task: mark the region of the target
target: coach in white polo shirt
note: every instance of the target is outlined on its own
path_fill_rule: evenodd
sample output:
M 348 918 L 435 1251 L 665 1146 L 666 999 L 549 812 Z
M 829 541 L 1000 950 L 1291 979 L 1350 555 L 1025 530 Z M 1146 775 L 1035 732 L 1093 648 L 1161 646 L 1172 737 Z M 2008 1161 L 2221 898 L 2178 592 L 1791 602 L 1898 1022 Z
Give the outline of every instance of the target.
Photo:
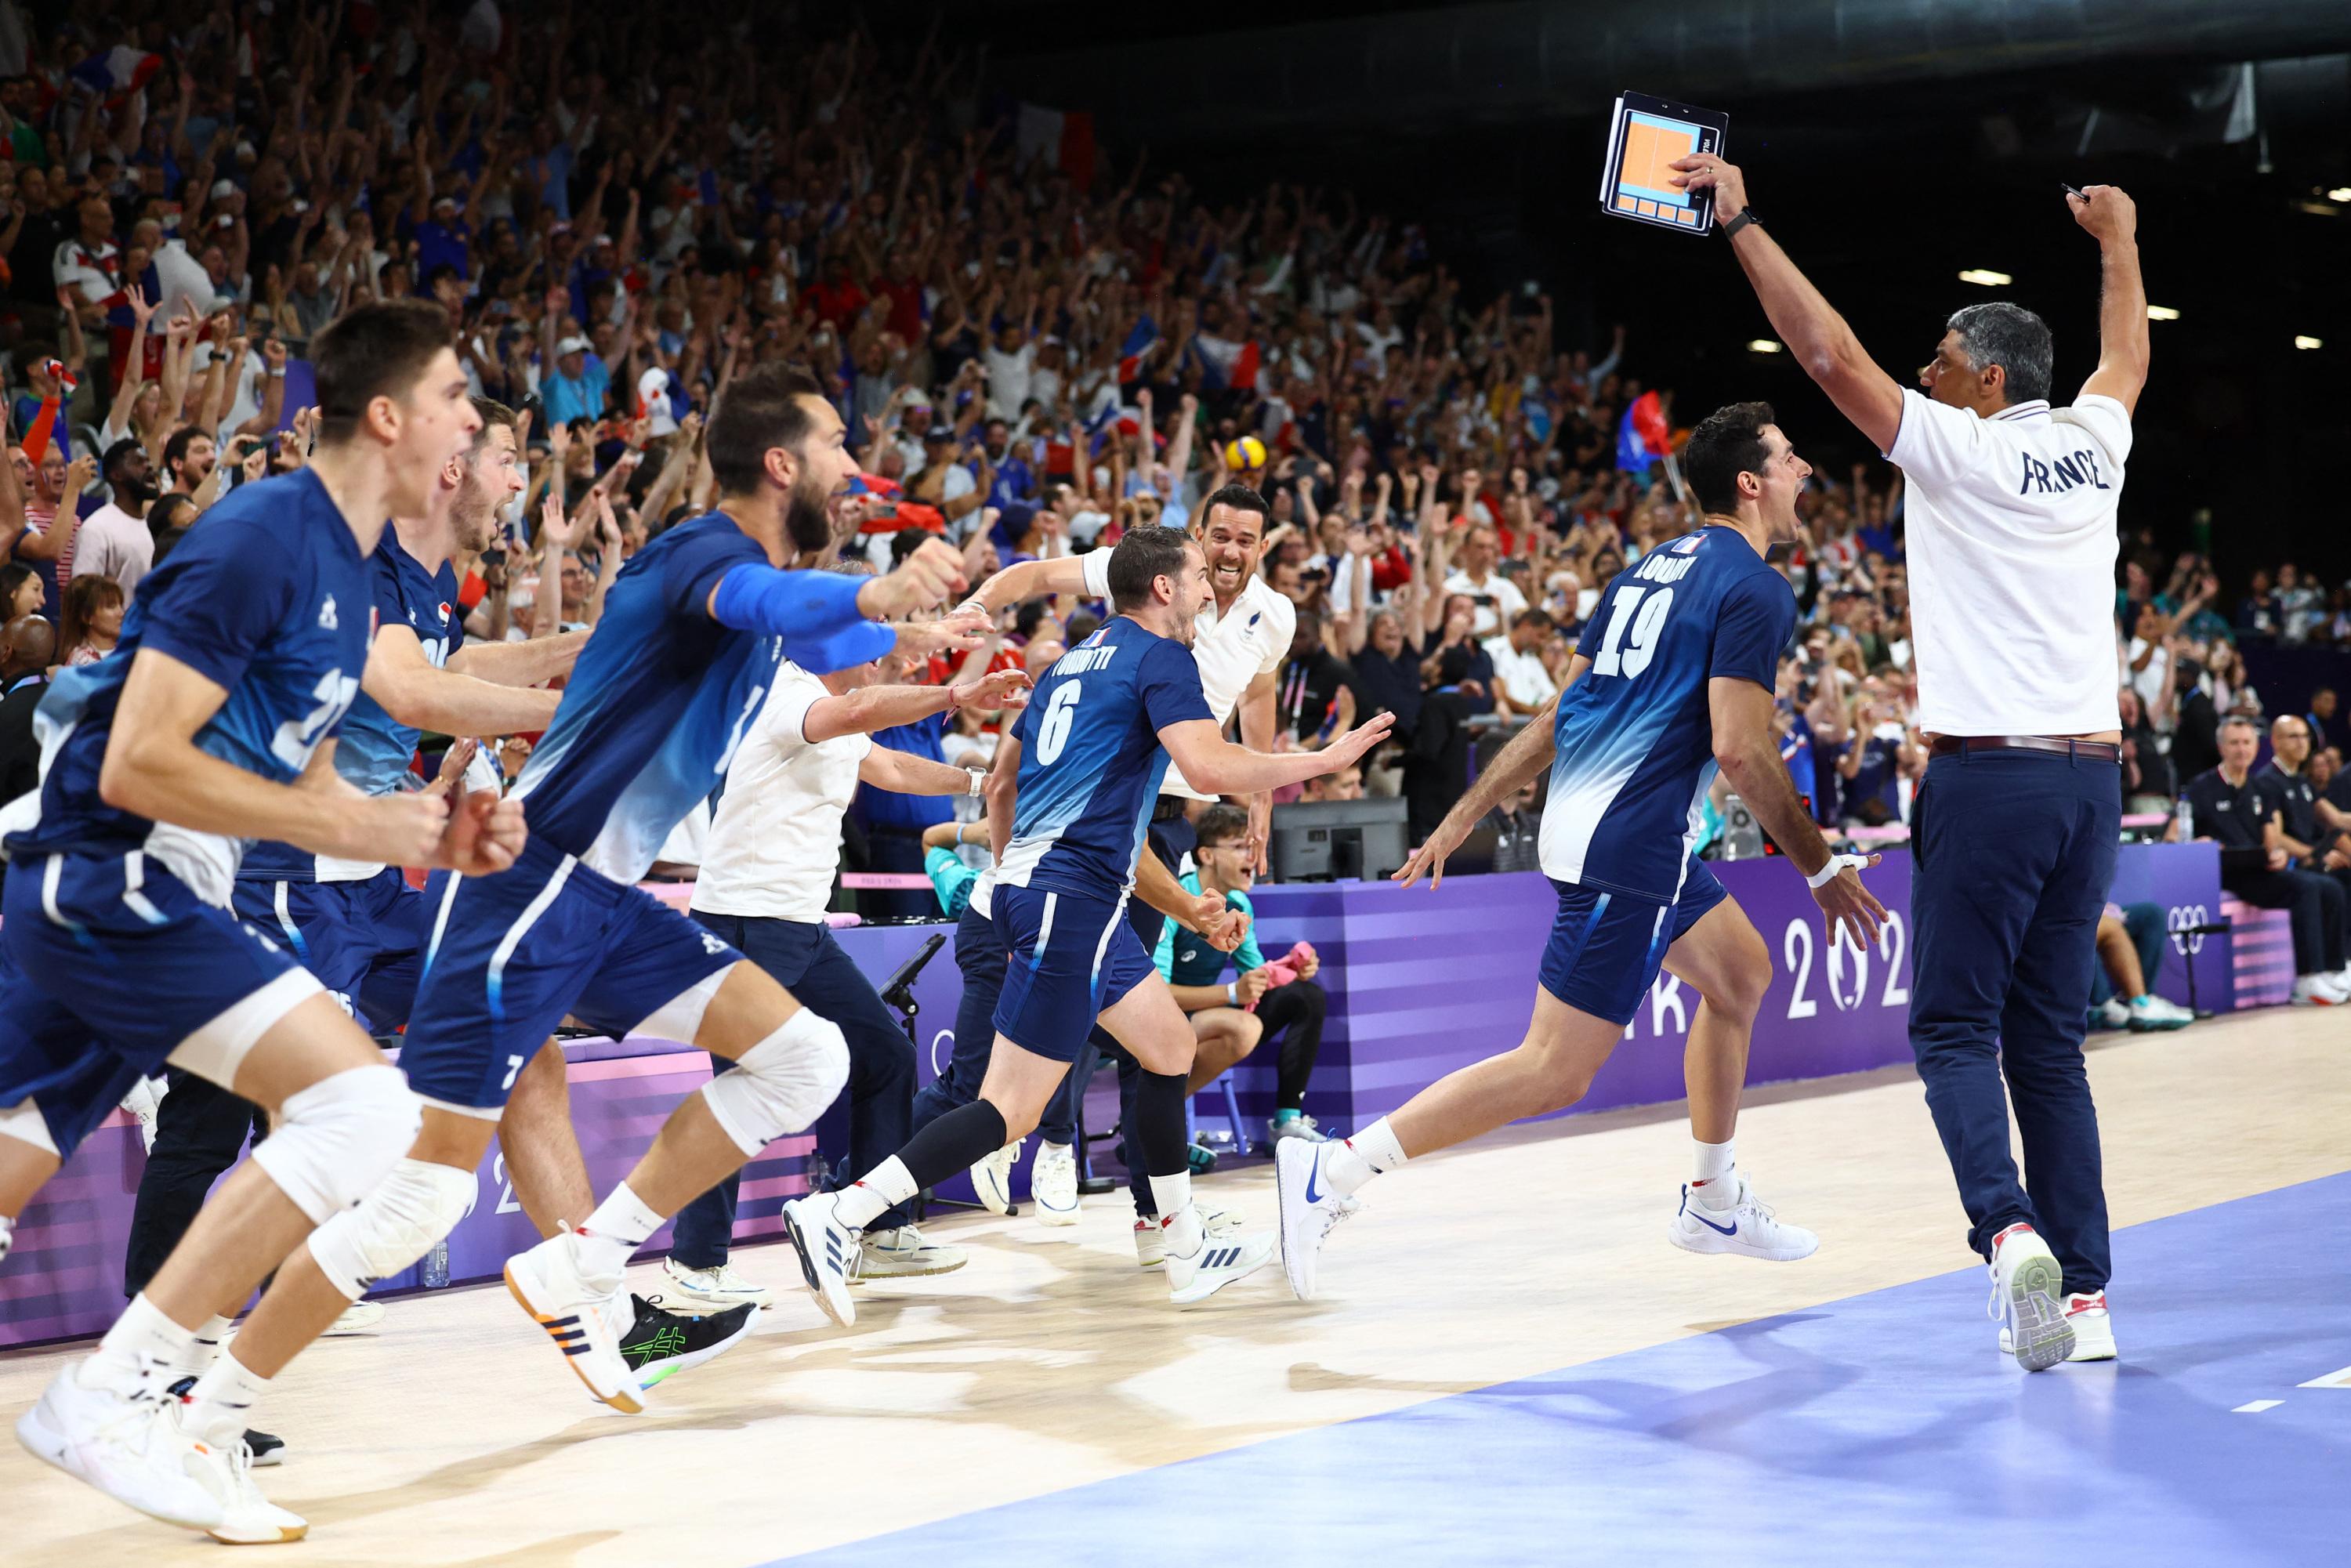
M 909 795 L 977 795 L 985 774 L 873 745 L 872 733 L 968 706 L 996 709 L 1029 683 L 1025 672 L 1003 671 L 955 685 L 878 686 L 879 665 L 868 663 L 818 678 L 789 662 L 731 759 L 703 852 L 691 910 L 694 918 L 764 968 L 803 1005 L 841 1028 L 851 1055 L 847 1169 L 862 1169 L 893 1151 L 909 1137 L 915 1072 L 912 1043 L 872 985 L 831 936 L 826 915 L 840 859 L 841 821 L 859 782 Z M 680 1211 L 664 1287 L 670 1293 L 726 1308 L 766 1295 L 731 1274 L 727 1263 L 739 1177 L 731 1176 Z M 962 1266 L 961 1249 L 925 1241 L 903 1211 L 892 1211 L 864 1231 L 863 1276 L 931 1274 Z M 715 1072 L 733 1065 L 714 1055 Z
M 2133 203 L 2119 188 L 2095 185 L 2064 199 L 2102 251 L 2101 360 L 2069 408 L 2050 406 L 2053 341 L 2039 316 L 2006 301 L 1971 306 L 1951 316 L 1915 392 L 1897 387 L 1756 220 L 1737 168 L 1701 154 L 1675 163 L 1688 189 L 1713 191 L 1717 218 L 1782 341 L 1844 414 L 1907 476 L 1906 525 L 1920 710 L 1933 755 L 1914 813 L 1912 1048 L 1970 1223 L 1970 1244 L 1990 1260 L 2005 1350 L 2027 1370 L 2116 1354 L 2105 1293 L 2110 1260 L 2097 1126 L 2081 1054 L 2098 921 L 2115 872 L 2121 802 L 2113 600 L 2119 501 L 2149 349 Z M 2012 1163 L 2003 1070 L 2024 1152 L 2025 1183 Z

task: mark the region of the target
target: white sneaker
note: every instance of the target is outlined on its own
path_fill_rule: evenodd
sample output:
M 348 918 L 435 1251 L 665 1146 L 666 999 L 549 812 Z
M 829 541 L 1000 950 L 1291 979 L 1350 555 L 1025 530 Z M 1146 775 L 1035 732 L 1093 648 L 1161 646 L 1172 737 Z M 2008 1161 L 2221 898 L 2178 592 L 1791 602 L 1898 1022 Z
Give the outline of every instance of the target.
M 1163 1267 L 1165 1259 L 1165 1232 L 1155 1217 L 1138 1217 L 1134 1226 L 1134 1238 L 1139 1268 L 1147 1269 Z M 1194 1207 L 1201 1221 L 1204 1236 L 1211 1239 L 1228 1239 L 1238 1234 L 1243 1226 L 1239 1216 L 1196 1198 Z
M 2165 1031 L 2185 1027 L 2196 1021 L 2193 1012 L 2151 992 L 2133 999 L 2126 1007 L 2127 1027 L 2134 1032 Z
M 1026 1138 L 1017 1140 L 970 1166 L 970 1177 L 979 1201 L 989 1212 L 1001 1216 L 1009 1214 L 1011 1206 L 1010 1170 L 1018 1161 Z
M 2310 974 L 2297 977 L 2290 998 L 2290 1004 L 2296 1007 L 2341 1005 L 2351 1000 L 2351 991 L 2337 984 L 2331 974 Z
M 786 1231 L 799 1258 L 805 1283 L 825 1314 L 841 1326 L 853 1326 L 857 1312 L 849 1287 L 851 1269 L 861 1254 L 858 1233 L 840 1221 L 838 1193 L 813 1194 L 786 1203 L 783 1211 Z
M 725 1261 L 711 1269 L 690 1269 L 673 1259 L 664 1259 L 664 1287 L 667 1293 L 719 1312 L 747 1303 L 763 1310 L 772 1306 L 772 1291 L 742 1276 Z
M 944 1274 L 962 1268 L 967 1260 L 963 1248 L 927 1239 L 914 1225 L 908 1224 L 895 1228 L 864 1232 L 853 1282 L 880 1278 L 908 1278 Z
M 15 1424 L 18 1442 L 34 1456 L 129 1507 L 167 1522 L 208 1531 L 225 1523 L 227 1510 L 207 1474 L 214 1455 L 182 1430 L 176 1418 L 177 1402 L 162 1396 L 160 1385 L 133 1394 L 81 1385 L 77 1375 L 84 1361 L 61 1367 L 38 1400 Z
M 362 1299 L 350 1303 L 324 1332 L 325 1336 L 345 1336 L 370 1332 L 377 1328 L 386 1317 L 387 1309 L 381 1302 Z
M 1200 1244 L 1188 1257 L 1167 1250 L 1163 1258 L 1173 1303 L 1179 1306 L 1194 1304 L 1256 1270 L 1273 1259 L 1276 1239 L 1271 1232 L 1243 1238 L 1208 1238 L 1204 1234 Z
M 2110 996 L 2097 1009 L 2101 1022 L 2105 1028 L 2118 1030 L 2132 1027 L 2132 1009 L 2118 997 Z
M 1819 1244 L 1816 1234 L 1778 1220 L 1772 1209 L 1757 1198 L 1751 1186 L 1741 1175 L 1735 1202 L 1721 1210 L 1715 1209 L 1693 1199 L 1690 1186 L 1683 1186 L 1681 1207 L 1669 1225 L 1668 1239 L 1675 1246 L 1697 1253 L 1732 1254 L 1777 1261 L 1797 1260 L 1813 1254 Z
M 1339 1145 L 1291 1138 L 1278 1141 L 1275 1151 L 1280 1239 L 1285 1272 L 1294 1296 L 1301 1301 L 1314 1299 L 1320 1251 L 1331 1230 L 1363 1207 L 1360 1199 L 1329 1191 L 1323 1171 L 1329 1150 Z
M 2104 1292 L 2093 1294 L 2071 1294 L 2066 1297 L 2064 1315 L 2075 1333 L 2074 1349 L 2065 1359 L 2071 1363 L 2115 1360 L 2117 1354 L 2110 1314 Z M 2012 1354 L 2011 1334 L 2005 1326 L 2000 1332 L 2000 1347 L 2002 1354 Z
M 1993 1288 L 1987 1312 L 1997 1321 L 2006 1321 L 2001 1342 L 2028 1373 L 2044 1370 L 2069 1358 L 2077 1345 L 2077 1334 L 2064 1308 L 2062 1270 L 2045 1241 L 2029 1226 L 2018 1222 L 1995 1237 L 1993 1257 L 1989 1268 Z
M 635 1414 L 644 1409 L 642 1385 L 620 1351 L 617 1323 L 625 1324 L 632 1318 L 622 1283 L 616 1279 L 609 1289 L 582 1278 L 577 1264 L 577 1237 L 568 1229 L 509 1259 L 504 1271 L 505 1282 L 517 1301 L 544 1328 L 593 1397 L 623 1413 Z
M 251 1475 L 255 1460 L 251 1447 L 241 1438 L 230 1448 L 206 1443 L 190 1434 L 191 1439 L 206 1457 L 197 1474 L 219 1499 L 223 1511 L 222 1521 L 206 1529 L 212 1538 L 229 1544 L 284 1543 L 304 1540 L 308 1528 L 305 1519 L 267 1500 Z
M 1079 1222 L 1080 1199 L 1075 1150 L 1071 1147 L 1042 1141 L 1031 1171 L 1031 1195 L 1040 1224 L 1058 1227 L 1073 1226 Z

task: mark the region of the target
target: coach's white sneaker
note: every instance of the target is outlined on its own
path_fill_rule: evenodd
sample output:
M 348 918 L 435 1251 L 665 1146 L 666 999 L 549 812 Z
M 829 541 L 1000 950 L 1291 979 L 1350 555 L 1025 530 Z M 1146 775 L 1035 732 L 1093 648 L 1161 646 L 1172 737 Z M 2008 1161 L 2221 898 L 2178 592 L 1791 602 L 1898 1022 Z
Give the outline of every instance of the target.
M 1329 1191 L 1324 1168 L 1331 1151 L 1343 1145 L 1334 1142 L 1316 1143 L 1294 1138 L 1279 1140 L 1275 1148 L 1280 1239 L 1285 1272 L 1294 1296 L 1301 1301 L 1314 1299 L 1320 1250 L 1331 1230 L 1363 1207 L 1360 1199 Z
M 87 1362 L 75 1362 L 58 1370 L 39 1399 L 16 1424 L 16 1437 L 27 1452 L 129 1507 L 167 1522 L 209 1531 L 224 1523 L 227 1510 L 207 1474 L 214 1456 L 182 1430 L 176 1418 L 177 1402 L 163 1396 L 159 1386 L 128 1394 L 108 1387 L 84 1387 L 77 1374 Z
M 1271 1261 L 1276 1241 L 1271 1232 L 1248 1237 L 1207 1237 L 1204 1228 L 1200 1245 L 1186 1256 L 1168 1249 L 1163 1258 L 1172 1301 L 1178 1306 L 1195 1304 Z
M 864 1232 L 852 1282 L 879 1279 L 925 1277 L 950 1272 L 964 1267 L 967 1258 L 962 1248 L 929 1239 L 912 1223 L 893 1228 Z
M 512 1296 L 545 1330 L 594 1398 L 626 1414 L 638 1414 L 643 1409 L 643 1387 L 620 1349 L 620 1336 L 631 1317 L 621 1281 L 615 1279 L 608 1289 L 601 1281 L 583 1279 L 577 1262 L 577 1237 L 569 1228 L 507 1260 L 503 1276 Z
M 221 1522 L 206 1528 L 212 1538 L 229 1544 L 284 1543 L 300 1541 L 308 1534 L 305 1519 L 267 1500 L 252 1477 L 253 1450 L 241 1437 L 228 1448 L 196 1440 L 205 1458 L 196 1474 L 219 1500 L 223 1512 Z
M 327 1336 L 345 1336 L 371 1332 L 380 1326 L 388 1311 L 382 1302 L 362 1299 L 351 1302 L 323 1333 Z
M 1019 1139 L 974 1164 L 968 1172 L 978 1200 L 990 1212 L 999 1216 L 1008 1215 L 1011 1207 L 1010 1171 L 1019 1156 L 1026 1139 Z
M 663 1260 L 665 1292 L 695 1306 L 715 1312 L 723 1312 L 747 1303 L 762 1311 L 772 1305 L 772 1294 L 768 1288 L 747 1280 L 725 1261 L 710 1269 L 690 1269 L 671 1257 Z
M 2127 1028 L 2134 1032 L 2167 1031 L 2185 1027 L 2196 1021 L 2193 1012 L 2153 993 L 2147 993 L 2133 999 L 2127 1006 Z
M 786 1232 L 799 1258 L 805 1283 L 825 1314 L 842 1326 L 853 1325 L 857 1312 L 849 1287 L 852 1270 L 861 1250 L 860 1235 L 839 1220 L 839 1198 L 836 1193 L 819 1193 L 788 1202 L 783 1210 Z
M 2314 973 L 2296 977 L 2290 998 L 2290 1004 L 2296 1007 L 2341 1005 L 2351 1000 L 2351 992 L 2337 983 L 2332 974 Z
M 2020 1222 L 2004 1228 L 1994 1239 L 1990 1270 L 1993 1288 L 1988 1310 L 1995 1321 L 2005 1321 L 2002 1343 L 2027 1372 L 2044 1370 L 2069 1358 L 2077 1345 L 2076 1330 L 2065 1313 L 2061 1267 L 2044 1240 L 2030 1226 Z
M 120 1103 L 121 1108 L 132 1115 L 139 1124 L 144 1152 L 152 1155 L 158 1133 L 158 1116 L 161 1103 L 169 1087 L 168 1080 L 161 1074 L 136 1080 Z
M 1732 1201 L 1719 1210 L 1706 1204 L 1688 1184 L 1683 1186 L 1681 1205 L 1668 1228 L 1668 1239 L 1678 1248 L 1697 1253 L 1733 1254 L 1777 1261 L 1797 1260 L 1813 1254 L 1819 1244 L 1816 1234 L 1778 1220 L 1774 1211 L 1758 1199 L 1743 1176 L 1737 1176 L 1738 1186 Z
M 2104 1292 L 2090 1294 L 2069 1294 L 2064 1312 L 2075 1334 L 2074 1349 L 2065 1359 L 2073 1363 L 2115 1360 L 2117 1354 L 2110 1314 Z M 2000 1349 L 2003 1354 L 2012 1354 L 2011 1333 L 2005 1326 L 2000 1332 Z
M 1073 1226 L 1079 1222 L 1080 1200 L 1077 1164 L 1074 1147 L 1042 1141 L 1031 1172 L 1031 1195 L 1040 1224 L 1058 1227 Z

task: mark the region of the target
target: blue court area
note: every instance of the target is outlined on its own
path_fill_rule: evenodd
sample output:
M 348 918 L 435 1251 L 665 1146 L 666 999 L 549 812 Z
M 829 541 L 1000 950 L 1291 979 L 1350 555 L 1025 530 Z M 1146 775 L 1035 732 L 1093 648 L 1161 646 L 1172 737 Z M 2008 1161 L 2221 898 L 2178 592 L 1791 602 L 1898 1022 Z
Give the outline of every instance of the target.
M 1115 1562 L 1205 1563 L 1283 1557 L 1387 1563 L 1868 1564 L 2027 1561 L 2149 1564 L 2342 1564 L 2351 1562 L 2351 1386 L 2296 1386 L 2351 1368 L 2351 1174 L 2117 1231 L 2114 1301 L 2123 1360 L 2027 1376 L 1995 1351 L 1985 1271 L 1974 1269 L 922 1527 L 793 1560 L 831 1563 Z M 1474 1294 L 1464 1296 L 1463 1333 L 1476 1333 Z

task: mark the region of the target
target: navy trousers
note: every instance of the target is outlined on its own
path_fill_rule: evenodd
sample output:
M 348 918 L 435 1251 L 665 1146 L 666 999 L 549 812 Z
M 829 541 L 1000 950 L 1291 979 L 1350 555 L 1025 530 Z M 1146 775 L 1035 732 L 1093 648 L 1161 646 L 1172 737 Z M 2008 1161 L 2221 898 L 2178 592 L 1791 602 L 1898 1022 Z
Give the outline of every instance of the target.
M 726 940 L 789 989 L 796 1000 L 841 1029 L 850 1053 L 849 1169 L 860 1173 L 893 1153 L 912 1136 L 910 1121 L 915 1070 L 914 1049 L 899 1021 L 824 925 L 768 918 L 695 914 L 694 919 Z M 740 1177 L 737 1172 L 687 1205 L 676 1217 L 671 1256 L 684 1268 L 707 1269 L 725 1263 L 728 1256 Z M 878 1218 L 869 1229 L 892 1229 L 906 1222 L 911 1212 L 903 1206 Z M 713 1072 L 731 1071 L 734 1063 L 714 1055 Z
M 2102 1291 L 2110 1277 L 2110 1252 L 2098 1131 L 2081 1049 L 2096 958 L 2095 932 L 2116 863 L 2120 809 L 2116 764 L 2011 749 L 1940 756 L 1932 760 L 1914 812 L 1913 914 L 1917 934 L 1909 1031 L 1927 1101 L 1957 1179 L 1974 1250 L 1989 1259 L 1991 1238 L 2012 1222 L 2031 1223 L 2055 1252 L 2069 1292 Z M 2008 1104 L 2012 1102 L 2025 1159 L 2022 1181 L 2011 1158 Z
M 944 1071 L 914 1095 L 911 1129 L 916 1132 L 949 1111 L 977 1100 L 992 1052 L 995 1014 L 1009 957 L 990 918 L 967 906 L 960 918 L 955 943 L 955 956 L 962 979 L 951 1058 Z

